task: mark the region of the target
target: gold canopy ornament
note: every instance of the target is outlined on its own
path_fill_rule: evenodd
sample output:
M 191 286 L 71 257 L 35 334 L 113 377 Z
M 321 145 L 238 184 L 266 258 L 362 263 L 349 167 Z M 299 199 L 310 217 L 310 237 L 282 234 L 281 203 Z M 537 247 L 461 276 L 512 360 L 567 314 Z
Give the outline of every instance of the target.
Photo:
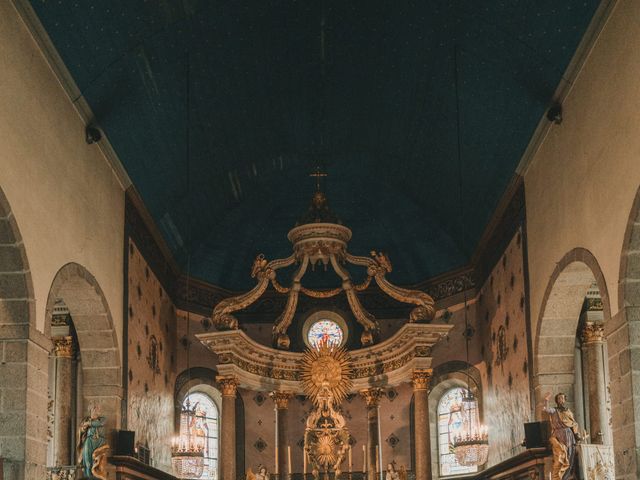
M 251 274 L 259 282 L 252 290 L 244 294 L 224 299 L 214 307 L 212 317 L 214 325 L 219 329 L 238 329 L 238 322 L 232 313 L 246 308 L 257 301 L 271 283 L 277 293 L 287 295 L 285 310 L 275 321 L 273 328 L 273 339 L 277 348 L 288 349 L 290 342 L 287 332 L 295 316 L 300 293 L 313 298 L 328 298 L 344 292 L 353 315 L 363 328 L 361 341 L 364 346 L 372 344 L 379 328 L 376 318 L 363 307 L 357 293 L 366 290 L 373 279 L 383 292 L 397 301 L 416 305 L 409 315 L 409 322 L 431 321 L 435 312 L 433 299 L 425 292 L 398 287 L 387 280 L 385 275 L 392 271 L 391 260 L 382 252 L 371 251 L 371 257 L 352 256 L 346 249 L 352 234 L 351 230 L 342 224 L 330 210 L 324 192 L 316 191 L 313 196 L 310 208 L 298 225 L 287 234 L 294 251 L 291 257 L 269 261 L 261 254 L 255 259 Z M 313 290 L 302 286 L 302 279 L 309 268 L 322 264 L 326 270 L 330 265 L 341 280 L 341 286 L 328 290 Z M 361 284 L 354 284 L 349 272 L 345 267 L 346 263 L 367 268 L 367 279 Z M 277 281 L 277 270 L 297 264 L 290 286 L 285 286 Z

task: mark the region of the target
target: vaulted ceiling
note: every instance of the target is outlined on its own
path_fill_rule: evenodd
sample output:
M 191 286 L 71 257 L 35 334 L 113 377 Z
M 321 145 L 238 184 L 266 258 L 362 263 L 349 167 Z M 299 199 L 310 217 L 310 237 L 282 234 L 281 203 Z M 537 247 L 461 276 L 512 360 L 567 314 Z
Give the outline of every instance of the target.
M 371 248 L 387 251 L 395 265 L 390 280 L 402 284 L 414 283 L 466 264 L 487 224 L 596 9 L 598 1 L 516 0 L 507 1 L 445 0 L 351 2 L 342 0 L 308 1 L 115 0 L 103 1 L 31 0 L 31 4 L 134 183 L 178 262 L 195 276 L 226 288 L 241 289 L 253 284 L 248 275 L 253 258 L 262 251 L 269 259 L 290 254 L 287 232 L 306 209 L 315 186 L 309 174 L 318 165 L 329 174 L 324 185 L 332 208 L 353 233 L 350 251 L 366 255 Z

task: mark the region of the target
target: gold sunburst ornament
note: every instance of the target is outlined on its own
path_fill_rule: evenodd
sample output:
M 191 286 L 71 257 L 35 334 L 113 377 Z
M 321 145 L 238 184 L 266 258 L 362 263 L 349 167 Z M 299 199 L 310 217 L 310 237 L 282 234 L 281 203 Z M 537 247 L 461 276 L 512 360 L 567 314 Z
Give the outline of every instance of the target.
M 346 349 L 333 345 L 325 340 L 317 343 L 315 347 L 305 351 L 302 361 L 302 385 L 305 393 L 316 405 L 320 404 L 319 394 L 328 389 L 335 404 L 340 404 L 348 393 L 352 385 L 349 355 Z

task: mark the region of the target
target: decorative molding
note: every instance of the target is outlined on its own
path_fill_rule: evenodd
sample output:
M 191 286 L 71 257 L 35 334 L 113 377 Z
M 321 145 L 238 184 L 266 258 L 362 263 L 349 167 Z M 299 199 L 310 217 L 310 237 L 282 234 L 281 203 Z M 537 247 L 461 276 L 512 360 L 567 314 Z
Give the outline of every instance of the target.
M 412 378 L 413 390 L 415 391 L 428 390 L 430 381 L 432 377 L 432 369 L 417 369 L 413 371 Z
M 54 346 L 54 356 L 64 358 L 72 358 L 74 354 L 74 342 L 72 336 L 64 336 L 58 337 L 51 338 Z
M 377 407 L 379 404 L 380 400 L 384 395 L 383 389 L 374 387 L 372 388 L 364 389 L 359 392 L 363 399 L 364 399 L 365 403 L 368 408 Z
M 605 339 L 604 332 L 604 323 L 588 322 L 584 326 L 582 332 L 582 340 L 584 345 L 588 345 L 592 344 L 603 343 Z
M 235 397 L 237 392 L 238 384 L 237 379 L 233 376 L 218 376 L 216 379 L 217 381 L 223 396 L 231 396 Z
M 288 409 L 289 400 L 291 399 L 293 395 L 291 392 L 281 391 L 274 391 L 269 394 L 275 404 L 277 409 Z
M 302 395 L 301 369 L 303 354 L 278 350 L 258 343 L 241 330 L 228 330 L 195 335 L 203 344 L 218 356 L 218 370 L 222 376 L 236 377 L 239 385 L 252 390 L 280 390 Z M 378 344 L 349 352 L 352 369 L 352 382 L 351 393 L 373 387 L 389 388 L 410 381 L 412 372 L 416 369 L 430 369 L 432 360 L 430 356 L 431 348 L 452 329 L 452 325 L 407 323 L 391 337 Z

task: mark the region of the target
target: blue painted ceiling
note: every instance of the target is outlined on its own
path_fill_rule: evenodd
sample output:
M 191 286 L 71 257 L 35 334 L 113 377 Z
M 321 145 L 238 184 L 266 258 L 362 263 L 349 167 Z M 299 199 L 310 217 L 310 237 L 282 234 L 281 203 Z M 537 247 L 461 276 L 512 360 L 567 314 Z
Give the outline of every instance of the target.
M 230 289 L 245 289 L 253 284 L 248 274 L 255 254 L 262 252 L 270 259 L 292 252 L 285 235 L 307 208 L 315 183 L 308 175 L 319 164 L 329 175 L 324 185 L 332 208 L 353 231 L 352 253 L 366 254 L 372 249 L 387 251 L 395 265 L 391 280 L 400 284 L 414 283 L 466 264 L 487 224 L 596 9 L 599 1 L 515 0 L 508 1 L 444 0 L 351 2 L 342 0 L 310 1 L 111 0 L 103 1 L 32 0 L 32 5 L 129 174 L 179 263 L 196 277 Z M 324 22 L 324 49 L 321 40 L 321 18 Z

